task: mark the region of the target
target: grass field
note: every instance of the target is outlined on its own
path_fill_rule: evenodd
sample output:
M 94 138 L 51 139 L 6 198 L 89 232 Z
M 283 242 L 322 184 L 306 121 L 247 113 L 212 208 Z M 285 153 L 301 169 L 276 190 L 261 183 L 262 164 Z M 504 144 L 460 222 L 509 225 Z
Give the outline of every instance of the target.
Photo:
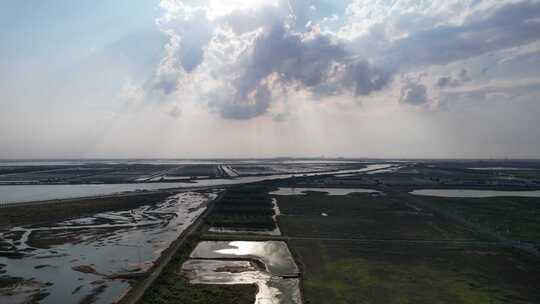
M 366 194 L 356 194 L 344 196 L 331 196 L 315 193 L 303 196 L 278 196 L 278 204 L 283 215 L 278 217 L 280 228 L 285 235 L 290 237 L 289 246 L 302 269 L 304 297 L 306 303 L 371 303 L 375 304 L 402 303 L 461 303 L 465 304 L 502 303 L 540 303 L 540 291 L 535 286 L 540 280 L 540 263 L 537 259 L 503 247 L 486 236 L 420 208 L 410 196 L 389 194 L 382 197 L 371 197 Z
M 534 170 L 505 170 L 501 173 L 508 175 L 511 175 L 515 177 L 529 179 L 536 180 L 540 180 L 540 170 L 536 169 Z
M 450 303 L 490 304 L 497 303 L 538 303 L 540 299 L 540 291 L 534 286 L 540 279 L 539 264 L 516 253 L 497 248 L 469 246 L 402 244 L 369 244 L 350 241 L 292 241 L 288 243 L 297 255 L 304 269 L 304 296 L 307 303 L 413 303 L 417 304 Z
M 278 217 L 279 226 L 285 235 L 303 237 L 357 238 L 378 239 L 436 240 L 463 240 L 479 238 L 475 233 L 459 225 L 441 218 L 436 217 L 431 213 L 415 209 L 414 205 L 409 205 L 404 201 L 390 196 L 374 197 L 361 193 L 342 196 L 330 196 L 318 193 L 311 193 L 307 196 L 279 196 L 278 202 L 282 215 Z M 323 212 L 328 216 L 322 216 Z
M 466 220 L 474 224 L 479 225 L 495 233 L 515 240 L 536 242 L 540 243 L 540 198 L 511 197 L 475 198 L 453 198 L 423 197 L 422 201 L 435 207 L 440 208 L 462 217 Z
M 274 214 L 273 205 L 271 199 L 267 194 L 268 188 L 259 186 L 238 186 L 228 190 L 222 199 L 216 203 L 214 208 L 207 220 L 209 226 L 221 228 L 248 229 L 273 230 L 275 227 L 275 223 L 272 217 Z

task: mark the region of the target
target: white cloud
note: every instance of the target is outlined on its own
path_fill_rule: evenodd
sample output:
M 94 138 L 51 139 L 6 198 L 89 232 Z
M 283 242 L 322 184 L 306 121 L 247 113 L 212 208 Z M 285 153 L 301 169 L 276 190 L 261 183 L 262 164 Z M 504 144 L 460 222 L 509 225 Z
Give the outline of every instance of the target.
M 528 22 L 540 14 L 540 3 L 533 1 L 480 1 L 472 0 L 432 1 L 395 0 L 391 1 L 367 1 L 363 0 L 328 2 L 323 0 L 271 1 L 176 1 L 164 0 L 161 5 L 166 14 L 158 20 L 159 27 L 169 36 L 169 42 L 165 47 L 165 55 L 156 72 L 154 86 L 171 101 L 195 101 L 226 118 L 247 119 L 262 115 L 275 115 L 280 120 L 291 116 L 282 110 L 277 114 L 271 111 L 277 103 L 290 102 L 307 94 L 307 98 L 318 102 L 338 96 L 359 102 L 375 99 L 372 94 L 384 90 L 397 90 L 390 87 L 394 76 L 404 79 L 398 87 L 401 96 L 397 100 L 409 104 L 435 106 L 444 90 L 476 82 L 471 77 L 471 71 L 462 67 L 466 60 L 495 53 L 506 53 L 513 58 L 534 53 L 531 41 L 540 40 L 540 31 L 536 32 L 536 24 Z M 410 74 L 432 75 L 431 79 L 411 80 Z M 448 68 L 439 68 L 438 76 L 432 74 L 436 66 Z M 481 72 L 472 70 L 474 76 Z

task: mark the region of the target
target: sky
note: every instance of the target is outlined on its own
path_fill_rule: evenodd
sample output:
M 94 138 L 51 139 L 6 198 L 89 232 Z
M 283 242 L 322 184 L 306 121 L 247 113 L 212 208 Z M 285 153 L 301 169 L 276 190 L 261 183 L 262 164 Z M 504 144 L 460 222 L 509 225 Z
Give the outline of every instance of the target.
M 190 0 L 118 1 L 9 0 L 0 2 L 0 158 L 166 158 L 321 157 L 430 158 L 540 158 L 540 0 L 350 0 Z

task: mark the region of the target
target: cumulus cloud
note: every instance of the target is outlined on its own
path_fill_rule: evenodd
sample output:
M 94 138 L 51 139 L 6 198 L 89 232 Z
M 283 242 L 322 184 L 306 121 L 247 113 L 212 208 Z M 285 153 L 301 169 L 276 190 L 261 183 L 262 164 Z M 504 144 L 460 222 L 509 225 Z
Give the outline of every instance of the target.
M 136 106 L 140 104 L 144 101 L 144 96 L 145 92 L 142 88 L 130 82 L 125 82 L 117 96 L 117 98 L 122 102 L 128 107 Z
M 467 69 L 461 69 L 461 71 L 455 76 L 451 75 L 447 76 L 442 76 L 438 78 L 437 82 L 437 86 L 442 87 L 455 87 L 467 82 L 471 81 L 471 79 L 468 73 Z
M 521 1 L 517 2 L 503 3 L 506 5 L 497 5 L 489 10 L 481 10 L 470 15 L 461 23 L 439 26 L 434 25 L 430 28 L 414 32 L 401 39 L 397 40 L 389 49 L 385 55 L 392 64 L 407 67 L 421 65 L 445 64 L 520 45 L 529 43 L 540 39 L 540 23 L 528 22 L 528 20 L 540 17 L 540 1 Z
M 228 2 L 163 0 L 161 7 L 167 12 L 157 23 L 169 40 L 153 81 L 153 88 L 166 95 L 176 94 L 185 97 L 189 92 L 212 111 L 227 119 L 248 119 L 269 113 L 273 103 L 280 99 L 295 100 L 287 97 L 297 94 L 308 94 L 314 100 L 338 96 L 355 99 L 365 98 L 390 86 L 394 77 L 434 66 L 446 66 L 472 58 L 532 43 L 540 39 L 540 2 L 531 0 L 513 1 L 489 1 L 461 0 L 420 2 L 411 0 L 396 1 L 391 4 L 361 0 L 348 1 L 300 0 L 256 1 L 256 5 L 228 6 Z M 409 80 L 402 86 L 400 102 L 418 105 L 429 102 L 428 91 L 458 87 L 473 82 L 467 68 L 455 73 L 444 73 L 430 84 Z
M 426 86 L 419 82 L 414 80 L 407 80 L 401 91 L 400 101 L 407 104 L 414 105 L 421 105 L 425 104 L 429 101 L 428 99 L 427 90 Z
M 266 113 L 270 105 L 272 96 L 271 92 L 267 85 L 260 84 L 256 86 L 256 88 L 244 96 L 230 98 L 225 101 L 222 96 L 217 96 L 210 101 L 210 106 L 217 108 L 222 117 L 230 119 L 249 119 Z
M 178 118 L 181 117 L 182 113 L 182 110 L 177 106 L 173 106 L 167 113 L 170 117 L 174 118 Z
M 247 119 L 265 113 L 272 99 L 272 89 L 278 87 L 286 92 L 304 90 L 321 97 L 347 93 L 351 93 L 357 96 L 365 96 L 375 91 L 381 90 L 391 80 L 391 73 L 381 68 L 373 66 L 366 61 L 353 58 L 345 49 L 343 43 L 328 36 L 318 33 L 296 33 L 287 29 L 284 24 L 277 23 L 259 36 L 239 60 L 239 64 L 236 67 L 237 75 L 231 83 L 235 93 L 231 102 L 219 102 L 225 118 Z
M 203 9 L 199 8 L 187 9 L 184 4 L 174 9 L 174 14 L 161 21 L 161 25 L 170 37 L 169 43 L 166 48 L 166 55 L 159 67 L 154 87 L 158 88 L 163 94 L 170 94 L 176 91 L 181 78 L 194 73 L 196 67 L 204 61 L 205 48 L 213 48 L 207 52 L 218 54 L 223 47 L 231 47 L 231 40 L 253 32 L 255 37 L 238 56 L 227 63 L 223 60 L 213 66 L 207 66 L 206 72 L 214 82 L 218 83 L 215 89 L 203 94 L 210 108 L 221 114 L 224 118 L 237 119 L 247 119 L 265 114 L 276 96 L 274 90 L 286 94 L 297 91 L 307 91 L 319 97 L 348 93 L 357 96 L 365 96 L 382 89 L 391 80 L 391 73 L 386 69 L 372 65 L 367 60 L 359 59 L 345 49 L 344 42 L 330 34 L 320 32 L 318 26 L 311 27 L 304 24 L 312 15 L 321 18 L 324 14 L 317 11 L 310 1 L 298 1 L 291 4 L 287 1 L 283 1 L 277 6 L 267 6 L 258 10 L 236 10 L 211 22 Z M 219 32 L 223 34 L 225 28 L 231 28 L 233 37 L 212 45 L 211 38 L 224 40 L 212 34 Z M 195 25 L 201 25 L 203 30 L 197 29 Z M 218 29 L 211 29 L 210 24 Z
M 437 103 L 440 108 L 446 110 L 455 110 L 462 111 L 465 109 L 468 111 L 473 108 L 486 110 L 497 107 L 502 107 L 502 113 L 513 108 L 519 109 L 523 107 L 529 107 L 535 104 L 540 96 L 540 78 L 523 78 L 525 79 L 502 80 L 491 80 L 480 83 L 469 83 L 456 87 L 448 87 L 440 91 L 437 97 Z M 532 111 L 536 112 L 539 110 L 532 108 L 526 111 Z
M 168 38 L 168 42 L 165 47 L 165 55 L 158 67 L 157 70 L 153 88 L 166 95 L 173 93 L 178 87 L 179 79 L 184 75 L 191 72 L 200 65 L 203 60 L 205 48 L 213 36 L 213 32 L 214 28 L 207 16 L 207 12 L 204 8 L 187 6 L 181 2 L 175 3 L 171 3 L 171 1 L 163 1 L 161 6 L 168 9 L 168 14 L 158 20 L 158 25 Z

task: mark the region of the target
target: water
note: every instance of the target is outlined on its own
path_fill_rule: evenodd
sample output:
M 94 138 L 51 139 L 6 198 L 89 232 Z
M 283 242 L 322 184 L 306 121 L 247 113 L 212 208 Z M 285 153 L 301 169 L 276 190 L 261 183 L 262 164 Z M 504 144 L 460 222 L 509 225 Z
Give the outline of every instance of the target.
M 306 195 L 308 191 L 324 192 L 330 195 L 346 195 L 352 193 L 375 193 L 380 192 L 372 189 L 354 188 L 287 188 L 284 187 L 277 190 L 269 193 L 275 195 Z
M 11 203 L 59 199 L 104 195 L 125 192 L 164 189 L 168 188 L 185 187 L 185 183 L 153 183 L 139 184 L 133 183 L 131 184 L 91 184 L 69 185 L 10 185 L 0 186 L 0 202 L 5 203 Z M 192 186 L 195 184 L 187 184 Z
M 273 275 L 280 276 L 296 276 L 300 273 L 285 242 L 278 241 L 205 241 L 199 243 L 190 256 L 192 258 L 217 259 L 253 259 L 262 262 L 265 266 L 267 271 Z
M 332 174 L 342 174 L 359 173 L 372 170 L 379 168 L 380 165 L 367 165 L 367 167 L 362 169 L 342 170 L 327 172 L 321 172 L 302 174 L 286 174 L 267 176 L 255 176 L 241 177 L 230 179 L 219 179 L 197 180 L 191 183 L 181 182 L 159 183 L 142 183 L 120 184 L 90 184 L 68 185 L 0 185 L 0 204 L 4 204 L 35 201 L 72 198 L 94 196 L 108 195 L 122 192 L 176 188 L 208 187 L 250 183 L 266 180 L 272 180 L 283 179 L 302 176 L 314 176 Z
M 381 170 L 385 170 L 390 168 L 395 167 L 395 165 L 389 164 L 370 164 L 372 165 L 367 165 L 367 167 L 359 170 L 355 169 L 351 170 L 342 170 L 338 173 L 335 175 L 338 177 L 345 177 L 354 176 L 358 174 L 359 173 L 367 172 L 369 174 L 373 172 L 377 172 Z
M 173 196 L 154 206 L 144 206 L 128 211 L 100 213 L 90 217 L 79 218 L 55 224 L 49 227 L 15 227 L 0 234 L 0 238 L 11 244 L 9 252 L 23 253 L 23 258 L 11 258 L 0 256 L 0 264 L 5 264 L 6 275 L 28 279 L 33 278 L 42 285 L 37 287 L 51 294 L 39 303 L 76 303 L 97 292 L 95 303 L 111 303 L 123 296 L 129 289 L 128 281 L 112 278 L 115 274 L 133 271 L 143 271 L 151 267 L 159 256 L 204 210 L 203 204 L 217 195 L 192 192 L 185 192 Z M 25 301 L 25 294 L 17 294 L 13 296 L 3 296 L 0 292 L 0 303 L 20 303 Z M 78 266 L 90 266 L 95 269 L 95 273 L 83 273 L 72 268 Z M 45 240 L 53 240 L 49 245 L 39 245 Z M 53 285 L 44 286 L 47 282 Z M 94 290 L 101 287 L 105 290 Z
M 189 279 L 190 283 L 197 284 L 257 284 L 257 291 L 255 304 L 301 304 L 301 298 L 299 286 L 299 279 L 295 278 L 291 278 L 285 279 L 280 277 L 274 276 L 263 270 L 258 269 L 256 265 L 249 261 L 221 260 L 188 260 L 182 266 L 182 273 Z
M 372 171 L 371 171 L 366 174 L 372 174 L 389 173 L 393 173 L 397 172 L 401 169 L 405 168 L 405 166 L 392 166 L 388 167 Z
M 453 189 L 424 189 L 422 190 L 415 190 L 409 193 L 415 195 L 430 196 L 443 197 L 466 198 L 477 198 L 500 197 L 540 197 L 540 190 L 530 191 L 508 191 L 486 190 Z
M 469 168 L 467 169 L 476 170 L 539 170 L 536 168 L 532 168 L 514 167 L 472 167 L 474 168 Z
M 258 288 L 255 304 L 268 304 L 272 303 L 295 304 L 301 303 L 298 274 L 299 270 L 285 242 L 279 241 L 205 241 L 199 243 L 190 256 L 190 260 L 186 261 L 182 266 L 182 272 L 192 283 L 199 284 L 256 284 Z M 263 270 L 255 263 L 249 260 L 257 260 L 265 266 Z

